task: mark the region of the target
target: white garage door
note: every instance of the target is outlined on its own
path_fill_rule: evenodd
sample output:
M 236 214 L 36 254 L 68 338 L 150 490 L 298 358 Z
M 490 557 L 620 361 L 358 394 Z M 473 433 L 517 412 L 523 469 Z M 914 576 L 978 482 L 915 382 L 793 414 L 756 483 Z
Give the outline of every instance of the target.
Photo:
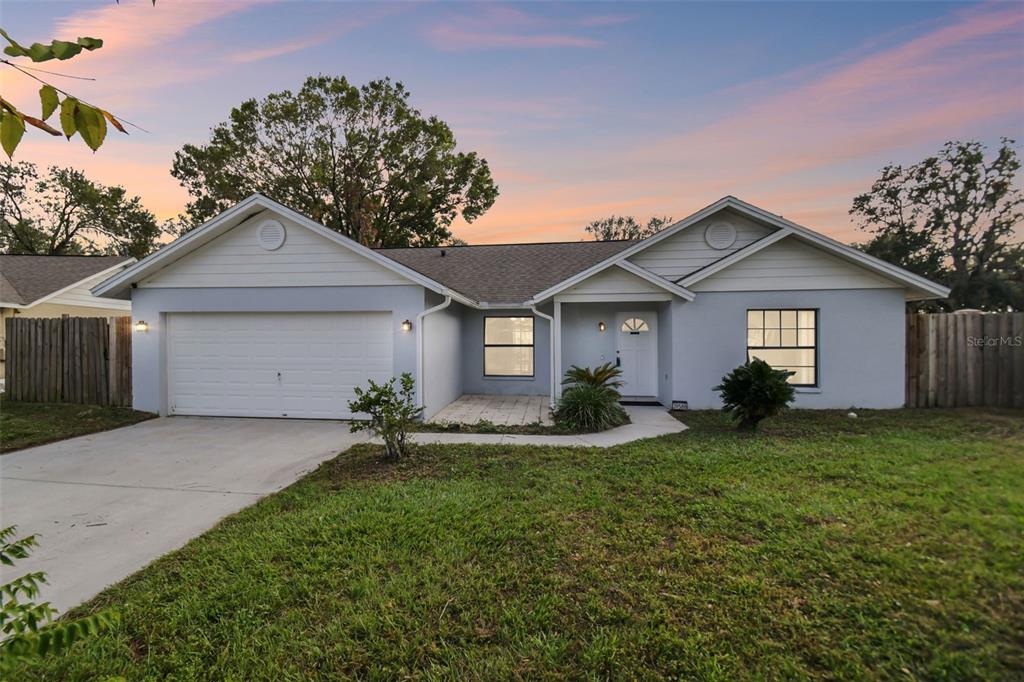
M 371 379 L 382 382 L 392 376 L 392 313 L 213 313 L 168 315 L 167 331 L 169 414 L 186 415 L 321 418 L 351 418 L 347 402 L 354 397 L 353 388 Z

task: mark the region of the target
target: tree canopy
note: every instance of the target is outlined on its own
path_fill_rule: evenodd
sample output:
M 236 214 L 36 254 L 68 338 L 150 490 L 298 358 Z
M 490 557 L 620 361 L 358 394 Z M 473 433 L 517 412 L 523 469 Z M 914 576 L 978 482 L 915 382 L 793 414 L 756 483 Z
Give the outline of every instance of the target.
M 373 81 L 358 87 L 349 83 L 344 77 L 310 76 L 298 92 L 284 91 L 244 102 L 230 112 L 229 120 L 213 128 L 208 144 L 184 146 L 175 156 L 172 173 L 193 197 L 183 217 L 186 232 L 252 193 L 260 192 L 364 244 L 372 247 L 436 246 L 451 238 L 449 227 L 458 215 L 469 223 L 489 209 L 499 193 L 485 160 L 472 152 L 457 152 L 455 135 L 447 124 L 410 106 L 407 88 L 389 79 Z
M 34 164 L 23 162 L 17 164 L 7 163 L 0 166 L 0 251 L 5 253 L 47 255 L 104 254 L 143 257 L 154 251 L 163 232 L 152 213 L 143 207 L 139 196 L 129 197 L 125 189 L 119 186 L 105 186 L 90 180 L 80 171 L 70 168 L 51 167 L 46 175 L 41 175 Z
M 583 229 L 596 241 L 631 240 L 639 240 L 650 236 L 672 223 L 673 219 L 669 216 L 653 217 L 645 224 L 641 224 L 632 216 L 613 216 L 593 221 Z
M 1024 250 L 1015 231 L 1021 224 L 1024 195 L 1013 183 L 1020 166 L 1013 140 L 1004 139 L 995 157 L 986 160 L 986 147 L 979 142 L 947 142 L 936 154 L 908 167 L 887 164 L 869 191 L 856 197 L 850 212 L 859 222 L 859 227 L 874 236 L 860 247 L 866 252 L 952 288 L 946 308 L 975 308 L 991 310 L 1024 309 Z

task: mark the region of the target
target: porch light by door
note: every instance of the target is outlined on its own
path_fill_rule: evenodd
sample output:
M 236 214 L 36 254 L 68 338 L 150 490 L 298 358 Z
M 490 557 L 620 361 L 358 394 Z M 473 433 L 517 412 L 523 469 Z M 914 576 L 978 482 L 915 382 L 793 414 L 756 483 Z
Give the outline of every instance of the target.
M 409 333 L 412 329 L 413 325 L 410 320 L 406 319 L 401 324 L 401 328 L 402 332 Z
M 603 332 L 606 331 L 606 326 L 605 322 L 601 321 L 599 321 L 598 326 L 599 332 Z
M 140 320 L 135 323 L 134 328 L 136 332 L 148 332 L 149 327 L 148 323 L 143 320 Z

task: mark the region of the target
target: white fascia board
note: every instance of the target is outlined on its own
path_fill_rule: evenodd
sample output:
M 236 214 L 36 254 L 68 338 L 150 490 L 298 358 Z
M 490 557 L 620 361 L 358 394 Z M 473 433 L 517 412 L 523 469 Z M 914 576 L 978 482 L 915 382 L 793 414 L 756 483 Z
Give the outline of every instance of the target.
M 184 255 L 189 252 L 194 245 L 205 243 L 205 238 L 214 230 L 260 202 L 261 195 L 254 194 L 236 204 L 200 226 L 179 237 L 174 241 L 139 261 L 118 275 L 102 282 L 90 290 L 93 295 L 103 297 L 117 292 L 121 289 L 130 286 L 133 280 L 139 279 L 156 270 L 176 254 Z
M 679 283 L 670 281 L 628 261 L 622 260 L 615 263 L 616 266 L 657 286 L 688 301 L 694 300 L 695 294 Z
M 783 228 L 788 228 L 793 234 L 837 255 L 889 278 L 925 292 L 935 297 L 947 298 L 951 290 L 946 287 L 899 267 L 793 222 L 735 198 L 729 197 L 732 208 L 742 211 Z
M 470 299 L 413 270 L 354 241 L 261 194 L 254 194 L 136 264 L 118 276 L 102 283 L 91 290 L 92 295 L 101 296 L 123 288 L 155 271 L 170 259 L 174 260 L 190 252 L 193 247 L 197 247 L 216 236 L 218 229 L 250 208 L 255 207 L 273 211 L 362 256 L 405 277 L 413 282 L 442 295 L 450 295 L 461 302 L 471 305 Z
M 688 287 L 728 267 L 793 234 L 793 231 L 788 228 L 782 228 L 736 251 L 729 255 L 677 280 L 678 284 Z
M 135 258 L 131 258 L 108 268 L 83 278 L 63 288 L 53 292 L 24 306 L 29 307 L 41 304 L 59 296 L 64 293 L 79 286 L 87 280 L 114 273 L 129 267 L 134 263 L 137 262 Z M 98 307 L 106 307 L 104 306 L 95 306 Z

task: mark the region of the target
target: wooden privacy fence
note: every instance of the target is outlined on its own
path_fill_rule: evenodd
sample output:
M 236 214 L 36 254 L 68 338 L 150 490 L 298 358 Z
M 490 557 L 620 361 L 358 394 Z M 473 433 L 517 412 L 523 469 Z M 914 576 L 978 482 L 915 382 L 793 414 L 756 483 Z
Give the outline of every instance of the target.
M 1024 313 L 998 313 L 958 312 L 934 314 L 911 314 L 907 316 L 906 341 L 906 406 L 911 407 L 952 407 L 963 406 L 1024 407 Z
M 131 406 L 131 317 L 94 318 L 64 317 L 60 318 L 7 318 L 6 323 L 5 389 L 10 400 L 36 402 L 55 402 Z

